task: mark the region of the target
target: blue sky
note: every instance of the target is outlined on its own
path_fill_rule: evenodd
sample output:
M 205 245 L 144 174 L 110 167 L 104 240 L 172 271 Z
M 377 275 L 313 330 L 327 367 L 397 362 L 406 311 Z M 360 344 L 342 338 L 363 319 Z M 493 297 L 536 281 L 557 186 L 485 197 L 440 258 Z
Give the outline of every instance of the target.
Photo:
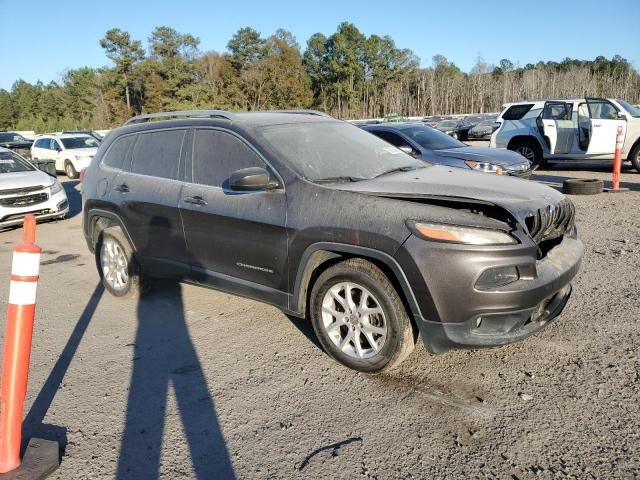
M 390 35 L 399 47 L 412 49 L 421 59 L 423 66 L 430 65 L 433 54 L 442 54 L 468 72 L 480 54 L 488 64 L 507 58 L 522 65 L 540 60 L 560 60 L 567 56 L 583 59 L 620 54 L 640 69 L 640 0 L 619 0 L 612 2 L 589 0 L 528 0 L 524 1 L 460 0 L 349 1 L 261 0 L 226 1 L 156 0 L 48 1 L 0 0 L 0 88 L 9 89 L 15 80 L 21 78 L 30 82 L 58 80 L 66 69 L 84 66 L 98 67 L 109 63 L 98 43 L 107 29 L 115 27 L 128 31 L 146 46 L 146 40 L 154 26 L 168 25 L 183 33 L 190 33 L 199 37 L 201 50 L 223 51 L 231 35 L 241 27 L 251 26 L 266 36 L 281 27 L 293 32 L 303 47 L 310 35 L 316 32 L 331 34 L 342 20 L 352 22 L 365 34 Z

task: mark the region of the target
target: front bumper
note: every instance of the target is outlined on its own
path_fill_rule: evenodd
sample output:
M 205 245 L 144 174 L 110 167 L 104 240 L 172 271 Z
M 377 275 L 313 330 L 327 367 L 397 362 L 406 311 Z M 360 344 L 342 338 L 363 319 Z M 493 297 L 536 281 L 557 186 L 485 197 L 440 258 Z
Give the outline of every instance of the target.
M 39 203 L 22 207 L 8 207 L 0 206 L 0 228 L 4 228 L 23 224 L 25 215 L 32 214 L 35 216 L 37 221 L 42 221 L 54 219 L 59 219 L 65 217 L 69 210 L 69 204 L 67 196 L 64 189 L 59 192 L 48 197 L 46 201 Z
M 549 251 L 544 259 L 536 261 L 535 254 L 522 245 L 504 249 L 493 248 L 482 251 L 444 243 L 428 248 L 417 243 L 426 241 L 411 236 L 404 246 L 416 260 L 426 288 L 422 291 L 430 295 L 429 301 L 422 300 L 420 312 L 413 312 L 415 320 L 427 349 L 436 354 L 455 348 L 472 348 L 501 345 L 521 340 L 543 328 L 561 313 L 571 293 L 571 282 L 579 270 L 584 249 L 582 243 L 577 239 L 565 237 L 561 243 Z M 475 283 L 481 273 L 488 268 L 508 265 L 522 266 L 522 271 L 528 273 L 515 282 L 488 290 L 475 289 Z

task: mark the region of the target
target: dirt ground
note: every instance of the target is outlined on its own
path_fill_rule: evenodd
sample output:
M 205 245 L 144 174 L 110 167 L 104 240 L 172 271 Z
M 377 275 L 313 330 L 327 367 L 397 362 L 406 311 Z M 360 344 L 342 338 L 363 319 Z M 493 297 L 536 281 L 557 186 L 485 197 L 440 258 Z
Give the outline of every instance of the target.
M 144 301 L 116 299 L 101 289 L 93 260 L 83 241 L 77 182 L 65 182 L 74 208 L 70 219 L 38 226 L 38 243 L 44 248 L 28 394 L 25 404 L 25 434 L 58 440 L 64 448 L 61 465 L 52 479 L 297 478 L 507 478 L 640 478 L 640 277 L 640 174 L 626 169 L 622 181 L 632 192 L 571 197 L 576 204 L 579 234 L 586 246 L 586 255 L 570 301 L 563 315 L 542 332 L 520 343 L 495 349 L 456 351 L 437 356 L 428 355 L 420 345 L 404 365 L 382 376 L 369 376 L 350 371 L 328 358 L 318 347 L 310 325 L 256 302 L 193 286 L 162 284 Z M 611 178 L 608 163 L 561 165 L 540 172 L 535 178 L 557 188 L 565 177 Z M 7 281 L 0 283 L 0 298 L 6 303 L 12 246 L 20 236 L 19 229 L 0 233 L 0 270 Z

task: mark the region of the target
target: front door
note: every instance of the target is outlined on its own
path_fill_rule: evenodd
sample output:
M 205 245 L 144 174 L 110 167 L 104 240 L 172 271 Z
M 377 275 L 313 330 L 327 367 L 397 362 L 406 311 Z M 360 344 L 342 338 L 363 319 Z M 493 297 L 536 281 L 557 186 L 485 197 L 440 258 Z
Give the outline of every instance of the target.
M 251 292 L 251 296 L 259 296 L 260 291 L 265 294 L 265 300 L 279 303 L 268 295 L 277 295 L 287 290 L 286 277 L 287 256 L 286 203 L 284 190 L 239 192 L 228 189 L 228 180 L 233 172 L 242 168 L 255 167 L 270 168 L 263 159 L 249 144 L 232 132 L 225 129 L 196 129 L 191 158 L 191 166 L 187 165 L 187 183 L 182 193 L 180 204 L 188 253 L 191 261 L 193 276 L 196 281 L 240 293 Z
M 549 148 L 551 154 L 561 154 L 570 153 L 577 138 L 577 123 L 573 119 L 572 104 L 564 102 L 550 101 L 545 103 L 541 118 L 543 134 L 547 141 Z
M 595 98 L 586 98 L 586 104 L 588 109 L 590 121 L 590 139 L 587 151 L 587 155 L 603 155 L 601 154 L 613 155 L 615 151 L 616 136 L 619 127 L 622 127 L 622 131 L 626 132 L 626 119 L 618 117 L 618 110 L 612 103 L 605 99 Z

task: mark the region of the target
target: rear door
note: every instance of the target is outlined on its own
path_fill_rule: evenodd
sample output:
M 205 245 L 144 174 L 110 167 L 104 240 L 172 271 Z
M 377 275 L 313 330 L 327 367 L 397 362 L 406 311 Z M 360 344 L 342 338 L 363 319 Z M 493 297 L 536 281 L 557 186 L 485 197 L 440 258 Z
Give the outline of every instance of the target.
M 622 118 L 618 118 L 618 111 L 617 107 L 607 100 L 600 98 L 587 98 L 586 103 L 589 114 L 590 124 L 590 139 L 588 143 L 587 155 L 602 155 L 604 154 L 613 155 L 615 151 L 616 136 L 618 128 L 622 126 L 622 131 L 626 133 L 626 119 Z
M 188 129 L 165 129 L 139 133 L 122 169 L 109 184 L 111 198 L 115 204 L 119 205 L 120 214 L 131 237 L 143 268 L 151 274 L 181 278 L 186 277 L 189 271 L 189 265 L 183 262 L 186 255 L 182 223 L 178 206 L 183 186 L 180 171 L 182 153 L 189 134 Z
M 184 188 L 180 201 L 187 247 L 194 277 L 198 282 L 243 293 L 245 288 L 262 290 L 269 302 L 269 295 L 279 295 L 273 291 L 286 292 L 287 239 L 286 226 L 286 203 L 284 190 L 239 192 L 228 189 L 228 180 L 232 173 L 242 168 L 255 167 L 270 168 L 255 149 L 234 133 L 226 130 L 201 128 L 195 130 L 195 136 L 192 146 L 192 163 L 187 173 L 188 184 Z M 260 292 L 252 291 L 251 296 L 259 296 Z
M 571 152 L 574 144 L 577 140 L 577 121 L 573 120 L 572 104 L 570 103 L 555 101 L 549 101 L 545 103 L 541 116 L 542 130 L 551 154 L 563 154 Z

